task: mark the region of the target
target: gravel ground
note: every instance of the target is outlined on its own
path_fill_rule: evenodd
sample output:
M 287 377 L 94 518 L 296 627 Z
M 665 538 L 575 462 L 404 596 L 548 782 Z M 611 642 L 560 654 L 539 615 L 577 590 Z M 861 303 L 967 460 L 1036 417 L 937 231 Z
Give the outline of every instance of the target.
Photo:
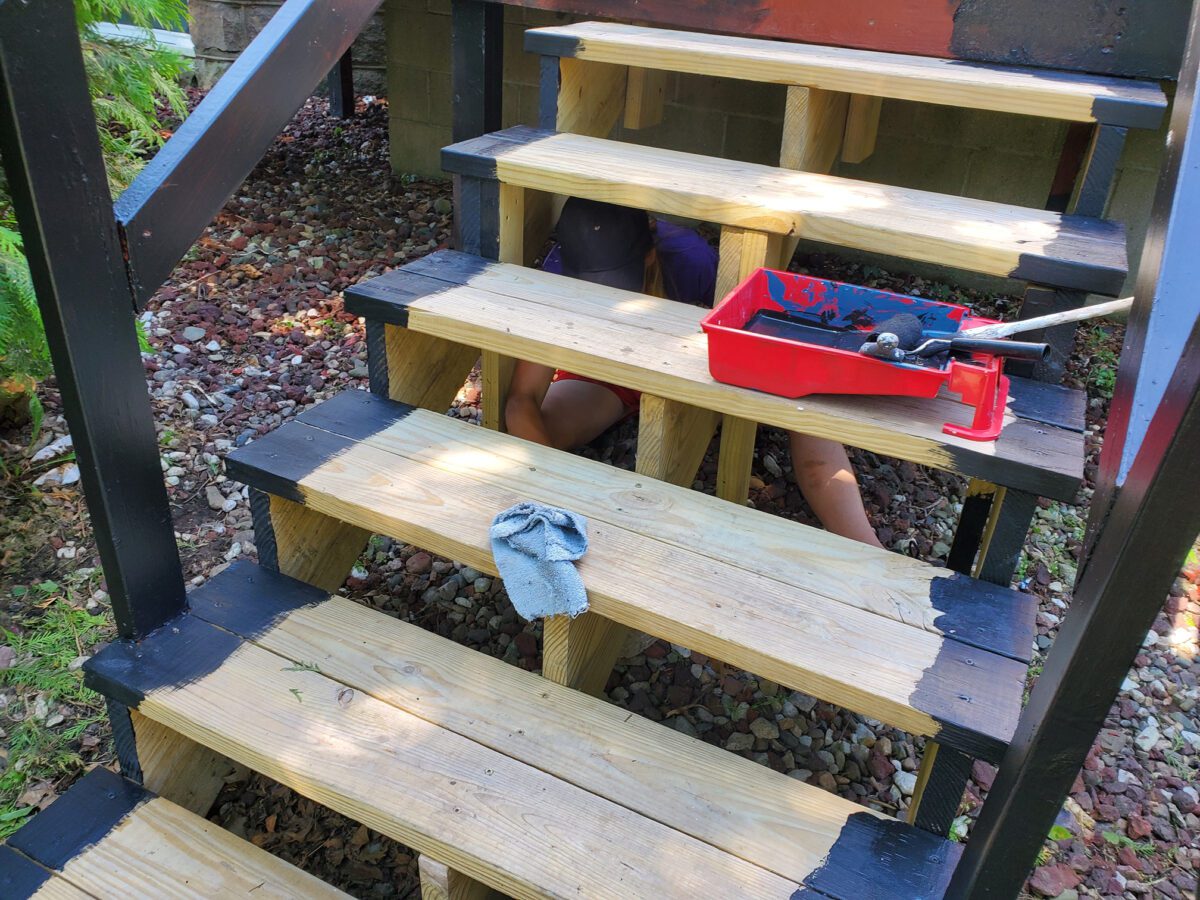
M 364 327 L 342 311 L 342 289 L 419 256 L 447 242 L 451 208 L 448 185 L 389 177 L 385 106 L 373 103 L 350 122 L 327 119 L 315 100 L 296 117 L 141 317 L 154 350 L 144 358 L 187 578 L 198 585 L 237 557 L 255 555 L 246 490 L 224 476 L 223 455 L 342 389 L 366 389 Z M 1195 786 L 1200 755 L 1196 652 L 1200 562 L 1194 552 L 1140 653 L 1027 887 L 1037 897 L 1191 897 L 1200 866 L 1200 805 Z M 902 815 L 909 803 L 924 741 L 670 644 L 659 642 L 615 668 L 606 692 L 613 703 L 876 809 Z M 345 593 L 359 601 L 535 672 L 540 668 L 540 626 L 517 619 L 500 581 L 388 539 L 375 538 L 352 574 Z M 210 814 L 213 820 L 361 897 L 416 897 L 415 857 L 409 850 L 260 776 L 228 785 Z M 0 556 L 13 585 L 73 577 L 97 565 L 71 463 L 30 465 L 25 435 L 6 435 L 5 459 L 20 462 L 20 483 L 4 480 L 5 524 L 0 532 Z M 890 549 L 937 563 L 945 559 L 965 487 L 961 479 L 902 461 L 855 453 L 869 514 Z M 1037 671 L 1069 602 L 1086 507 L 1042 502 L 1017 585 L 1039 598 Z M 1088 476 L 1094 473 L 1121 329 L 1092 325 L 1080 331 L 1068 381 L 1089 390 Z M 783 432 L 761 428 L 750 497 L 756 508 L 813 524 L 792 477 Z M 812 273 L 968 303 L 980 311 L 1007 315 L 1017 301 L 826 258 L 803 260 Z M 632 469 L 637 423 L 629 422 L 601 437 L 585 454 Z M 978 762 L 955 831 L 965 838 L 995 772 Z M 84 765 L 110 761 L 103 723 L 88 726 L 78 745 Z M 44 391 L 49 415 L 35 451 L 62 439 L 64 428 L 52 383 Z M 477 421 L 479 390 L 475 375 L 450 414 Z M 28 611 L 28 597 L 4 591 L 6 625 Z M 70 770 L 27 801 L 43 807 L 72 780 Z M 32 702 L 18 685 L 0 695 L 15 717 Z M 713 493 L 716 464 L 710 451 L 695 487 Z M 103 612 L 106 597 L 100 589 L 85 602 Z

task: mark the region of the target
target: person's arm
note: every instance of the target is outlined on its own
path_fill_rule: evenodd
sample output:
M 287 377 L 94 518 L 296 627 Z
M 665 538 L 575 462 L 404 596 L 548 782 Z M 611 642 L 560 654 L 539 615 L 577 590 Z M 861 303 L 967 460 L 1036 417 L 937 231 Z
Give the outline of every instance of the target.
M 525 361 L 516 361 L 505 407 L 505 422 L 508 433 L 545 445 L 552 445 L 541 411 L 541 406 L 552 380 L 554 368 Z

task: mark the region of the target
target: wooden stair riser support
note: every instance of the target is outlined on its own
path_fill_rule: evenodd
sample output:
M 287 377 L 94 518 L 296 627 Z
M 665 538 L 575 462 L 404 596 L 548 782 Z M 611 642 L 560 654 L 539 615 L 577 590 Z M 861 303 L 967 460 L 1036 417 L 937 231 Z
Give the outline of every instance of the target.
M 661 70 L 636 67 L 630 67 L 628 71 L 623 127 L 627 129 L 638 130 L 660 124 L 663 118 L 665 95 L 667 84 L 667 73 Z
M 347 523 L 334 521 L 319 515 L 299 504 L 278 496 L 270 496 L 268 517 L 255 522 L 256 542 L 269 542 L 275 549 L 272 568 L 289 576 L 331 592 L 340 588 L 370 539 L 370 532 Z
M 421 900 L 488 900 L 499 895 L 486 885 L 470 878 L 462 873 L 434 860 L 426 854 L 421 854 L 418 861 L 421 892 Z
M 446 412 L 469 375 L 478 357 L 478 351 L 475 347 L 467 346 L 388 324 L 385 329 L 389 398 L 438 413 Z
M 672 484 L 691 486 L 709 445 L 720 416 L 710 411 L 643 393 L 641 400 L 636 465 L 637 473 Z M 612 668 L 630 637 L 632 629 L 591 612 L 575 618 L 558 616 L 545 619 L 543 625 L 543 675 L 552 681 L 598 696 L 602 694 Z
M 871 156 L 875 149 L 882 106 L 882 98 L 875 96 L 852 94 L 850 98 L 841 154 L 841 160 L 846 163 L 853 164 L 861 163 Z
M 143 786 L 157 795 L 199 816 L 206 816 L 224 785 L 245 774 L 245 768 L 210 749 L 164 727 L 130 709 L 138 759 L 143 776 Z

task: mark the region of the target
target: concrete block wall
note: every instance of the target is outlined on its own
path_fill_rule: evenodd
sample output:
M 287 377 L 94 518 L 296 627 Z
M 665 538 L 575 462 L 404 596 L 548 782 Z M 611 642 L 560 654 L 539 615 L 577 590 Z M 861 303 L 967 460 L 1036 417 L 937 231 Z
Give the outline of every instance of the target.
M 190 30 L 195 50 L 195 72 L 198 84 L 205 88 L 211 87 L 239 54 L 261 30 L 282 4 L 282 0 L 189 0 L 189 9 L 192 18 Z M 386 73 L 387 49 L 384 34 L 383 14 L 378 13 L 355 43 L 352 50 L 355 66 L 355 84 L 357 93 L 380 95 L 386 92 Z

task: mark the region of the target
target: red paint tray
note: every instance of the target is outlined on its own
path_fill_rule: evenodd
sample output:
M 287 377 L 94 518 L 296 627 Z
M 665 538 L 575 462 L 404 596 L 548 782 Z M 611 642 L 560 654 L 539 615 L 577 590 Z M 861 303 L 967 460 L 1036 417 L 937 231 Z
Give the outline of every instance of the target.
M 1008 391 L 1008 379 L 1002 375 L 1002 359 L 988 354 L 975 354 L 968 360 L 953 358 L 930 364 L 892 362 L 858 353 L 857 348 L 878 323 L 900 313 L 911 313 L 921 320 L 925 337 L 946 337 L 966 328 L 993 323 L 997 320 L 973 317 L 967 307 L 776 270 L 760 269 L 744 280 L 705 317 L 701 325 L 708 336 L 710 373 L 718 381 L 795 399 L 813 393 L 896 395 L 934 398 L 944 386 L 975 410 L 970 427 L 946 422 L 943 432 L 973 440 L 994 440 L 1000 433 Z M 779 323 L 778 313 L 787 314 L 787 327 Z

